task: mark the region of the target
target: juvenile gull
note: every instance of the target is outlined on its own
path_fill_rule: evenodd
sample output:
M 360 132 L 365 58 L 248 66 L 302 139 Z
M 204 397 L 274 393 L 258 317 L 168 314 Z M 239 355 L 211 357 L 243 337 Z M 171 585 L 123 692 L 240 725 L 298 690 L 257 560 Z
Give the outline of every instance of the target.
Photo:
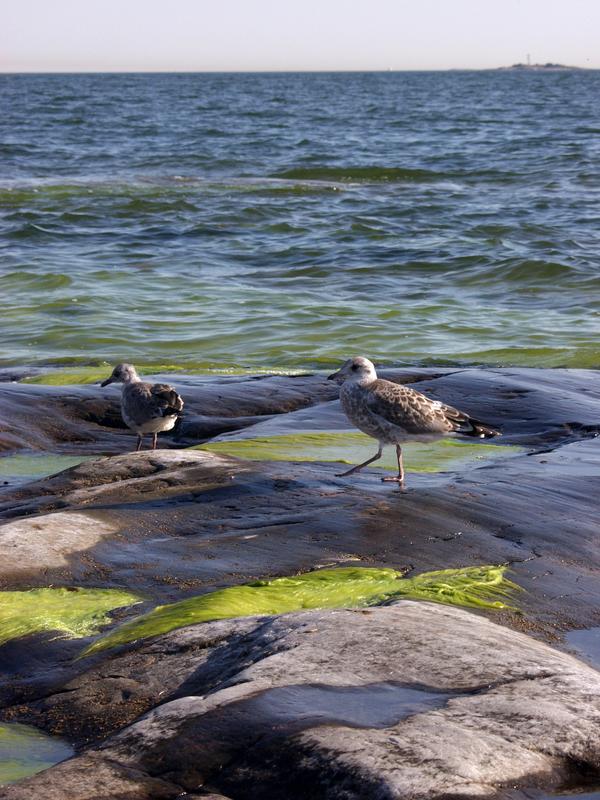
M 398 467 L 398 476 L 381 478 L 385 481 L 396 481 L 403 485 L 404 477 L 401 443 L 408 440 L 429 441 L 452 434 L 484 439 L 500 435 L 498 431 L 460 411 L 439 401 L 431 399 L 409 387 L 378 378 L 373 363 L 364 357 L 355 357 L 345 362 L 339 371 L 328 377 L 341 384 L 340 399 L 343 410 L 351 422 L 359 429 L 379 441 L 379 448 L 375 456 L 339 475 L 346 476 L 354 473 L 381 457 L 384 444 L 396 444 Z
M 172 429 L 184 405 L 183 398 L 168 384 L 153 384 L 141 381 L 133 365 L 122 363 L 115 367 L 110 377 L 101 383 L 102 387 L 115 383 L 123 383 L 121 402 L 122 417 L 127 426 L 138 434 L 137 451 L 141 449 L 143 436 L 149 433 L 153 435 L 152 450 L 156 449 L 157 433 Z

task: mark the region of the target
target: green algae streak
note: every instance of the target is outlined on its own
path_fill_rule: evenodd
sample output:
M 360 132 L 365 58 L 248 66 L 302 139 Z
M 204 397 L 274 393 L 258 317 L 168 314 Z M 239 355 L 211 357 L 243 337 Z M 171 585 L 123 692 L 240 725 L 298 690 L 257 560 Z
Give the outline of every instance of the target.
M 86 656 L 112 647 L 163 634 L 188 625 L 230 618 L 281 614 L 306 609 L 315 609 L 369 606 L 400 597 L 418 600 L 426 600 L 461 606 L 494 609 L 511 608 L 502 600 L 518 587 L 504 577 L 506 566 L 478 566 L 423 573 L 411 578 L 403 578 L 401 572 L 392 569 L 355 567 L 315 571 L 296 576 L 265 580 L 220 590 L 167 605 L 157 607 L 150 612 L 123 624 L 85 649 L 81 656 Z
M 107 363 L 103 365 L 95 366 L 68 367 L 52 370 L 24 378 L 19 382 L 30 384 L 53 385 L 59 386 L 68 385 L 96 384 L 107 378 L 111 373 L 114 365 Z M 177 365 L 169 364 L 149 364 L 144 370 L 149 373 L 170 372 L 183 371 Z
M 222 367 L 214 365 L 197 365 L 169 363 L 143 363 L 135 363 L 142 375 L 153 375 L 173 373 L 192 375 L 208 375 L 233 376 L 256 375 L 295 375 L 302 374 L 303 370 L 298 369 L 256 368 L 251 369 L 234 365 Z M 88 366 L 66 367 L 45 371 L 39 374 L 21 378 L 20 383 L 58 386 L 67 385 L 75 385 L 96 384 L 108 377 L 112 371 L 114 365 L 107 362 L 103 365 L 97 366 Z
M 13 783 L 21 779 L 35 774 L 73 755 L 73 749 L 64 741 L 47 735 L 33 727 L 16 723 L 0 723 L 0 785 Z
M 250 460 L 330 462 L 349 464 L 358 464 L 375 451 L 375 443 L 370 437 L 358 432 L 316 432 L 278 435 L 264 437 L 222 440 L 201 445 L 196 448 Z M 456 469 L 469 462 L 505 457 L 520 452 L 520 447 L 463 442 L 458 440 L 444 439 L 430 443 L 412 442 L 403 446 L 405 464 L 409 472 L 434 473 L 450 469 Z M 395 451 L 387 447 L 382 458 L 373 464 L 374 468 L 397 470 Z
M 141 602 L 141 598 L 137 595 L 120 590 L 102 589 L 42 588 L 25 591 L 12 591 L 0 592 L 0 645 L 10 640 L 36 633 L 50 631 L 60 632 L 69 638 L 79 638 L 97 633 L 100 628 L 110 622 L 109 611 Z

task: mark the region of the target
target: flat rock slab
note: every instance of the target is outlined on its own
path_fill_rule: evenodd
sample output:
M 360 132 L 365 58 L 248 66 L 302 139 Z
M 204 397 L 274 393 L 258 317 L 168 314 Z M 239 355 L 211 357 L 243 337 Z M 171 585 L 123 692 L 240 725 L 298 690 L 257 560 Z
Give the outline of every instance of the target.
M 90 460 L 54 475 L 19 487 L 0 497 L 0 517 L 11 518 L 67 506 L 106 506 L 122 503 L 147 502 L 158 499 L 166 500 L 173 494 L 181 495 L 185 491 L 198 492 L 228 483 L 234 475 L 243 473 L 248 467 L 237 460 L 200 450 L 188 450 L 172 451 L 159 449 L 155 451 L 134 453 Z
M 26 448 L 73 454 L 117 453 L 135 449 L 135 435 L 127 430 L 120 416 L 120 388 L 114 386 L 103 389 L 97 385 L 75 386 L 52 386 L 0 382 L 0 453 Z M 241 378 L 197 379 L 193 382 L 177 381 L 175 375 L 156 378 L 174 384 L 184 397 L 186 410 L 177 430 L 184 443 L 195 444 L 226 430 L 233 430 L 252 424 L 269 415 L 285 413 L 336 397 L 338 389 L 322 376 L 265 376 Z M 173 446 L 173 436 L 160 436 L 161 447 Z
M 79 512 L 60 512 L 37 517 L 22 519 L 0 525 L 0 571 L 16 576 L 67 566 L 67 555 L 90 548 L 105 536 L 115 533 L 117 529 L 104 521 L 97 519 L 92 515 Z
M 508 369 L 488 370 L 448 370 L 416 369 L 412 370 L 383 370 L 381 376 L 401 383 L 416 384 L 416 388 L 434 397 L 462 408 L 474 416 L 501 427 L 511 442 L 551 444 L 599 431 L 600 372 L 591 370 Z M 120 415 L 120 389 L 114 386 L 103 389 L 97 385 L 73 386 L 51 386 L 0 382 L 0 452 L 14 452 L 24 448 L 76 455 L 125 452 L 135 447 L 135 436 L 126 430 Z M 225 432 L 253 426 L 273 416 L 285 415 L 336 399 L 339 388 L 322 375 L 206 378 L 165 375 L 151 378 L 173 383 L 185 400 L 184 414 L 173 435 L 160 436 L 161 447 L 192 445 Z
M 54 512 L 83 514 L 108 533 L 90 543 L 83 528 L 80 542 L 73 536 L 63 554 L 67 563 L 50 568 L 46 554 L 47 538 L 30 536 L 32 558 L 29 564 L 0 559 L 0 587 L 14 589 L 50 585 L 108 586 L 138 591 L 156 602 L 167 602 L 217 587 L 327 566 L 358 564 L 413 568 L 418 571 L 491 563 L 511 563 L 516 581 L 528 591 L 517 599 L 527 616 L 510 624 L 527 624 L 547 633 L 570 627 L 599 625 L 600 586 L 596 576 L 600 563 L 600 546 L 597 535 L 597 496 L 600 485 L 600 438 L 569 443 L 548 454 L 522 454 L 469 472 L 468 476 L 425 476 L 410 474 L 407 492 L 381 483 L 377 471 L 336 479 L 336 465 L 245 462 L 202 451 L 156 451 L 95 460 L 5 494 L 0 510 L 9 525 L 16 515 L 26 516 L 28 532 L 39 526 L 63 538 L 62 519 Z
M 227 458 L 200 451 L 173 451 L 163 450 L 150 453 L 137 453 L 90 461 L 60 473 L 56 476 L 29 484 L 13 493 L 13 500 L 4 507 L 9 519 L 19 513 L 20 518 L 0 524 L 0 586 L 7 586 L 6 581 L 30 581 L 35 575 L 48 577 L 49 570 L 54 570 L 53 577 L 68 575 L 69 557 L 90 549 L 104 537 L 113 536 L 124 528 L 118 514 L 108 515 L 101 510 L 116 504 L 151 503 L 154 499 L 164 503 L 171 496 L 181 497 L 182 492 L 192 497 L 201 492 L 228 484 L 234 475 L 243 473 L 244 465 Z M 93 505 L 97 511 L 53 511 L 65 507 L 81 509 Z M 38 514 L 41 509 L 55 513 Z
M 600 672 L 529 637 L 462 610 L 432 604 L 403 601 L 391 606 L 355 611 L 303 612 L 284 616 L 193 626 L 113 654 L 38 704 L 39 720 L 62 717 L 64 733 L 77 733 L 81 718 L 104 712 L 109 726 L 137 718 L 140 697 L 156 707 L 99 746 L 1 792 L 2 800 L 72 800 L 173 798 L 205 788 L 230 798 L 290 798 L 294 800 L 386 800 L 497 797 L 520 786 L 550 789 L 600 768 Z
M 455 406 L 501 430 L 502 438 L 497 443 L 538 446 L 546 448 L 600 433 L 600 371 L 586 370 L 501 369 L 449 370 L 442 374 L 429 369 L 410 374 L 402 370 L 383 370 L 381 376 L 399 383 L 408 384 L 429 396 Z M 338 402 L 329 402 L 297 409 L 286 414 L 268 417 L 244 428 L 241 438 L 269 436 L 309 431 L 349 429 L 349 424 Z M 229 438 L 226 431 L 220 438 Z

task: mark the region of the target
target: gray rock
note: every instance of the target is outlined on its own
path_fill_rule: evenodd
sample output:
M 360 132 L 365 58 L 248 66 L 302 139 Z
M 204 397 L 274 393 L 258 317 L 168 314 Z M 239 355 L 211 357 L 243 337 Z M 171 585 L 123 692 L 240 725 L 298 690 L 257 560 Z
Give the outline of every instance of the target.
M 5 788 L 0 787 L 0 797 L 27 797 L 32 800 L 171 800 L 181 796 L 181 788 L 171 783 L 99 757 L 95 753 L 59 764 L 49 772 L 43 772 L 33 779 L 22 781 L 13 787 Z
M 235 474 L 241 474 L 248 468 L 240 461 L 203 450 L 185 450 L 173 451 L 158 449 L 154 451 L 144 451 L 91 460 L 44 479 L 34 481 L 11 491 L 7 499 L 0 503 L 0 516 L 11 517 L 51 510 L 57 507 L 77 507 L 120 503 L 147 502 L 157 499 L 167 500 L 173 494 L 179 496 L 187 491 L 201 491 L 227 484 Z
M 50 568 L 59 568 L 67 565 L 67 555 L 90 548 L 104 537 L 115 533 L 117 529 L 106 522 L 95 518 L 93 515 L 79 512 L 58 512 L 37 517 L 22 519 L 0 525 L 0 575 L 22 576 Z
M 183 492 L 193 495 L 229 484 L 235 475 L 243 473 L 244 465 L 229 458 L 202 451 L 179 451 L 157 450 L 150 453 L 141 452 L 90 461 L 46 479 L 29 484 L 13 493 L 13 500 L 4 505 L 5 517 L 10 517 L 71 506 L 80 509 L 95 505 L 110 505 L 116 502 L 147 503 L 157 499 L 163 502 L 172 496 L 180 497 Z M 110 518 L 97 511 L 70 510 L 33 516 L 0 524 L 0 585 L 6 581 L 19 581 L 41 572 L 46 576 L 49 569 L 61 570 L 69 565 L 68 557 L 90 549 L 105 537 L 117 535 L 124 527 L 116 514 Z
M 600 439 L 591 437 L 592 419 L 599 414 L 598 374 L 591 371 L 511 370 L 496 371 L 468 370 L 419 381 L 419 387 L 433 394 L 462 393 L 456 403 L 496 422 L 502 416 L 505 442 L 515 433 L 516 439 L 532 437 L 547 450 L 546 436 L 563 436 L 551 452 L 524 454 L 464 474 L 410 475 L 408 491 L 401 493 L 381 484 L 376 470 L 337 480 L 335 464 L 241 462 L 199 452 L 160 450 L 88 462 L 63 473 L 16 489 L 7 486 L 0 493 L 0 515 L 7 519 L 59 511 L 85 513 L 116 531 L 90 547 L 74 542 L 65 564 L 27 575 L 27 586 L 55 584 L 106 585 L 137 589 L 156 602 L 171 601 L 195 592 L 267 576 L 350 563 L 414 566 L 417 571 L 479 563 L 511 563 L 518 582 L 529 591 L 519 599 L 528 616 L 509 624 L 533 626 L 551 636 L 565 627 L 597 624 L 600 590 L 595 571 L 600 567 L 600 551 L 596 534 Z M 336 400 L 285 414 L 255 426 L 255 432 L 281 432 L 332 425 L 339 418 Z M 245 392 L 253 386 L 285 386 L 300 403 L 308 378 L 225 382 L 223 391 Z M 3 588 L 24 586 L 24 572 L 7 573 L 6 567 L 0 576 Z M 218 382 L 211 391 L 222 391 Z
M 6 383 L 0 382 L 0 452 L 28 448 L 74 454 L 127 452 L 135 449 L 135 438 L 123 423 L 120 413 L 120 390 L 115 387 L 102 389 L 97 385 L 73 386 L 54 386 Z M 227 378 L 197 379 L 193 381 L 177 380 L 177 376 L 161 376 L 180 391 L 185 401 L 184 417 L 175 432 L 183 443 L 194 444 L 224 431 L 245 427 L 268 415 L 285 413 L 336 397 L 336 388 L 322 376 L 263 376 L 251 378 Z M 173 446 L 173 439 L 169 436 L 160 436 L 161 447 Z
M 538 786 L 550 789 L 569 777 L 600 768 L 600 673 L 568 655 L 470 612 L 438 605 L 405 601 L 392 606 L 355 611 L 307 612 L 243 622 L 240 630 L 230 621 L 228 637 L 222 623 L 191 627 L 130 648 L 128 661 L 118 653 L 103 664 L 104 678 L 93 668 L 88 686 L 107 684 L 114 668 L 134 683 L 153 682 L 149 652 L 158 647 L 183 661 L 177 689 L 172 681 L 166 701 L 98 747 L 1 792 L 2 800 L 31 800 L 40 796 L 65 800 L 97 800 L 100 779 L 107 797 L 132 798 L 177 797 L 181 791 L 196 792 L 204 786 L 231 797 L 349 800 L 356 798 L 430 800 L 438 798 L 498 796 L 499 787 Z M 79 688 L 69 685 L 62 702 L 83 714 L 93 699 L 80 690 L 86 683 L 81 675 Z
M 535 640 L 468 612 L 406 601 L 392 608 L 295 614 L 277 619 L 246 619 L 195 626 L 90 659 L 74 661 L 84 643 L 40 635 L 11 642 L 0 649 L 0 702 L 4 718 L 36 724 L 91 749 L 42 775 L 0 792 L 6 798 L 176 798 L 183 792 L 269 800 L 492 797 L 522 798 L 519 786 L 557 787 L 564 779 L 580 782 L 583 770 L 598 770 L 598 672 Z M 527 590 L 516 599 L 524 614 L 499 613 L 501 623 L 556 642 L 564 629 L 598 623 L 600 549 L 597 536 L 600 441 L 597 437 L 600 402 L 600 372 L 551 370 L 475 370 L 435 373 L 425 370 L 408 374 L 392 371 L 388 378 L 419 380 L 419 388 L 504 427 L 503 443 L 526 443 L 533 451 L 460 474 L 411 475 L 408 492 L 381 485 L 377 471 L 337 480 L 335 464 L 244 462 L 199 451 L 163 450 L 96 459 L 47 479 L 0 491 L 0 584 L 5 588 L 58 585 L 123 587 L 145 594 L 148 606 L 261 577 L 347 564 L 411 567 L 419 571 L 481 563 L 511 563 L 514 579 Z M 336 428 L 343 425 L 331 387 L 320 377 L 188 381 L 176 384 L 186 397 L 188 414 L 179 431 L 182 442 L 244 427 L 253 435 Z M 131 437 L 121 429 L 116 396 L 93 387 L 49 387 L 0 384 L 0 449 L 27 446 L 75 455 L 127 450 Z M 121 619 L 141 609 L 119 611 Z

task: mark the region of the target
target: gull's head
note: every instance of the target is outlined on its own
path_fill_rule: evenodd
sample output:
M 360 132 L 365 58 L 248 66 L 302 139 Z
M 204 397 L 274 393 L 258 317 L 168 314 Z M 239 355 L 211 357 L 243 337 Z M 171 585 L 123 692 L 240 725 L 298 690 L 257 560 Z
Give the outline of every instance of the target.
M 114 368 L 109 378 L 101 383 L 102 388 L 112 383 L 132 383 L 140 380 L 133 365 L 126 363 L 121 363 Z
M 347 360 L 338 371 L 329 376 L 328 379 L 333 380 L 340 384 L 346 383 L 367 384 L 377 379 L 377 374 L 374 365 L 368 358 L 358 356 Z

